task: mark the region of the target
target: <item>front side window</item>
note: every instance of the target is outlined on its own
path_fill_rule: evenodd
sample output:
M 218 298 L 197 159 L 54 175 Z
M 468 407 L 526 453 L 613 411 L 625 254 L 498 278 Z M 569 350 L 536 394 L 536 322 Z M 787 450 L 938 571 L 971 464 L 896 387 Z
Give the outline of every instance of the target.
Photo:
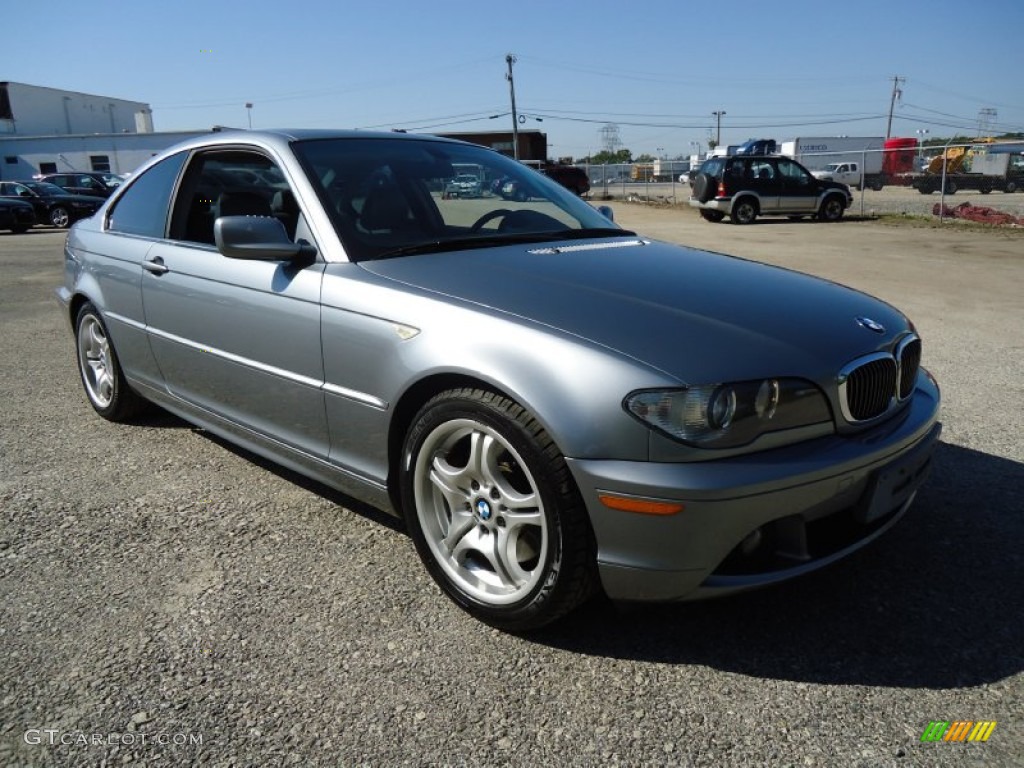
M 810 184 L 811 178 L 805 170 L 794 162 L 785 158 L 778 159 L 778 167 L 781 175 L 788 181 L 796 185 L 805 186 Z
M 202 152 L 196 155 L 185 173 L 174 208 L 170 237 L 175 240 L 214 245 L 214 222 L 220 216 L 264 216 L 277 218 L 283 225 L 290 238 L 294 239 L 299 219 L 299 210 L 293 194 L 281 171 L 271 159 L 258 153 L 233 149 Z
M 415 139 L 341 138 L 297 142 L 293 145 L 352 260 L 408 255 L 418 252 L 498 245 L 502 243 L 562 239 L 566 237 L 623 233 L 593 208 L 544 175 L 502 155 L 476 145 Z
M 156 238 L 161 238 L 165 236 L 171 192 L 185 159 L 186 153 L 180 152 L 158 163 L 134 179 L 115 204 L 108 217 L 107 227 L 111 231 Z

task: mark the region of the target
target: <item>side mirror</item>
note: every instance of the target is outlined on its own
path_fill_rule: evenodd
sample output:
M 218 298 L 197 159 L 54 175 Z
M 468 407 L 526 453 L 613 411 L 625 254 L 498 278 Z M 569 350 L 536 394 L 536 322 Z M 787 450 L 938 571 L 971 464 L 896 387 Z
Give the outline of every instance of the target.
M 603 216 L 609 220 L 609 221 L 614 222 L 614 214 L 613 209 L 609 206 L 605 205 L 601 205 L 597 207 L 597 211 Z
M 227 216 L 217 218 L 214 224 L 214 238 L 218 251 L 227 258 L 272 261 L 292 261 L 315 256 L 317 250 L 312 246 L 290 240 L 282 223 L 276 218 L 265 216 Z

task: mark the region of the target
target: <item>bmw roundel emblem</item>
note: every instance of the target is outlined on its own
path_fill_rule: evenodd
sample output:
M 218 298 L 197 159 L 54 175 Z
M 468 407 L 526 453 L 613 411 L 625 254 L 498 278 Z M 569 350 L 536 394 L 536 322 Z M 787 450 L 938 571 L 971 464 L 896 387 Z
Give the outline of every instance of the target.
M 855 317 L 857 323 L 864 328 L 880 334 L 885 332 L 885 327 L 876 321 L 870 318 L 862 316 Z
M 477 513 L 481 520 L 485 521 L 489 519 L 491 515 L 491 508 L 488 502 L 483 499 L 478 499 L 475 505 Z

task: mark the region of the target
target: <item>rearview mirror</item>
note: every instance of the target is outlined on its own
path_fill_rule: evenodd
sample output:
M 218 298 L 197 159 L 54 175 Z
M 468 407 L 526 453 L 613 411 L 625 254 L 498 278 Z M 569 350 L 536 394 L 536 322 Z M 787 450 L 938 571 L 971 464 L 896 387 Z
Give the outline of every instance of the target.
M 313 246 L 292 241 L 288 236 L 283 224 L 276 218 L 264 216 L 225 216 L 217 218 L 214 224 L 214 238 L 218 251 L 227 258 L 275 261 L 285 260 L 292 261 L 301 257 L 306 258 L 315 256 L 316 250 Z

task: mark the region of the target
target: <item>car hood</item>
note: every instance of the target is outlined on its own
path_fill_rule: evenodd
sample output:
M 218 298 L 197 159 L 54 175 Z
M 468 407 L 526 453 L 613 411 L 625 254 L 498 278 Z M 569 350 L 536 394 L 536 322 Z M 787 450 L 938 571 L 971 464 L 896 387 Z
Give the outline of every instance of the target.
M 841 366 L 858 356 L 887 348 L 910 326 L 906 318 L 886 303 L 835 283 L 743 259 L 644 240 L 618 239 L 586 243 L 579 242 L 512 246 L 361 262 L 362 267 L 382 277 L 542 324 L 614 350 L 664 372 L 685 383 L 711 383 L 774 376 L 797 376 L 830 381 Z M 858 317 L 870 318 L 886 330 L 875 333 L 857 322 Z

